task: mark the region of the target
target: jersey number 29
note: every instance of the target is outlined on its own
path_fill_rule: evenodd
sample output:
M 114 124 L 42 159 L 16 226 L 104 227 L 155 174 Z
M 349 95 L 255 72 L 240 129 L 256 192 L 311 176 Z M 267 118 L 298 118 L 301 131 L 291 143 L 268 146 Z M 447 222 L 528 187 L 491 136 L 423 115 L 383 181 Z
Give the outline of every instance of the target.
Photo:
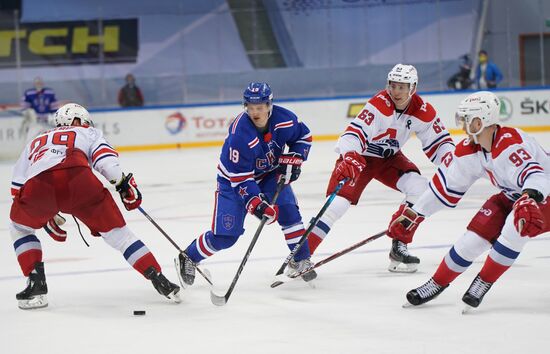
M 49 135 L 41 135 L 33 140 L 30 145 L 30 151 L 28 159 L 34 162 L 40 159 L 47 150 L 41 150 L 47 143 Z M 64 131 L 60 132 L 57 132 L 52 135 L 52 139 L 51 143 L 54 145 L 63 145 L 69 148 L 73 148 L 75 143 L 76 133 L 73 131 Z

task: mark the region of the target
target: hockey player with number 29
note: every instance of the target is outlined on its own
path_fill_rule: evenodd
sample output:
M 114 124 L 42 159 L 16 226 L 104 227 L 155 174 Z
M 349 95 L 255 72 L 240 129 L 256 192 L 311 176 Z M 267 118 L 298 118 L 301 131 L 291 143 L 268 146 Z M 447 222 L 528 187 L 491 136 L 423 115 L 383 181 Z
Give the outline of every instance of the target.
M 461 125 L 468 137 L 458 144 L 454 154 L 449 153 L 429 184 L 430 188 L 423 193 L 415 204 L 397 212 L 397 216 L 389 226 L 390 232 L 403 237 L 412 237 L 417 227 L 425 218 L 446 207 L 455 207 L 464 194 L 477 179 L 484 177 L 501 191 L 486 201 L 467 226 L 467 230 L 446 255 L 431 279 L 423 285 L 408 292 L 406 298 L 411 305 L 420 305 L 434 299 L 457 277 L 467 269 L 477 257 L 489 250 L 485 263 L 462 298 L 466 306 L 464 312 L 477 307 L 491 287 L 516 260 L 528 240 L 550 230 L 550 205 L 548 196 L 550 192 L 550 158 L 543 148 L 531 137 L 520 130 L 498 125 L 501 101 L 491 92 L 481 91 L 470 95 L 460 103 L 455 116 L 457 125 Z
M 421 175 L 417 167 L 400 150 L 414 132 L 420 140 L 425 154 L 433 163 L 439 165 L 443 156 L 454 149 L 454 144 L 449 134 L 438 117 L 435 109 L 417 94 L 418 77 L 416 69 L 411 65 L 396 64 L 388 74 L 386 90 L 379 92 L 370 99 L 357 116 L 348 126 L 337 142 L 336 151 L 340 156 L 337 160 L 328 185 L 327 194 L 332 193 L 339 181 L 347 177 L 349 181 L 340 190 L 309 236 L 310 248 L 312 255 L 337 220 L 341 218 L 351 205 L 356 205 L 365 187 L 374 179 L 393 189 L 400 191 L 406 195 L 404 206 L 415 201 L 418 196 L 427 188 L 428 180 Z M 390 260 L 389 270 L 393 272 L 416 272 L 419 259 L 408 252 L 407 244 L 411 242 L 413 238 L 403 238 L 389 234 L 393 239 Z
M 295 195 L 290 184 L 299 177 L 302 163 L 308 156 L 312 140 L 310 131 L 304 123 L 299 121 L 295 114 L 284 108 L 273 104 L 273 95 L 271 89 L 267 83 L 254 82 L 249 84 L 243 94 L 245 110 L 235 118 L 231 124 L 222 149 L 218 166 L 217 186 L 212 224 L 211 229 L 205 232 L 192 242 L 176 260 L 178 265 L 183 283 L 189 285 L 193 284 L 195 276 L 195 265 L 219 251 L 231 247 L 244 232 L 243 225 L 247 212 L 261 219 L 266 216 L 269 224 L 278 221 L 286 240 L 288 247 L 292 250 L 305 232 Z M 306 243 L 290 262 L 288 276 L 311 266 L 309 250 Z M 281 176 L 286 184 L 282 189 L 274 206 L 271 202 Z M 301 278 L 307 282 L 317 277 L 315 272 L 309 272 Z M 288 146 L 288 153 L 283 151 Z
M 132 174 L 124 175 L 119 165 L 118 154 L 105 140 L 101 131 L 94 128 L 88 111 L 78 104 L 70 103 L 61 107 L 55 114 L 54 119 L 57 127 L 41 134 L 27 144 L 15 166 L 12 182 L 13 203 L 10 214 L 10 231 L 18 261 L 24 275 L 28 277 L 27 288 L 16 295 L 20 309 L 44 308 L 48 304 L 46 295 L 48 291 L 40 242 L 34 231 L 44 227 L 50 236 L 58 241 L 65 241 L 67 233 L 59 227 L 59 212 L 71 214 L 85 223 L 95 236 L 100 236 L 112 247 L 120 251 L 131 265 L 146 278 L 150 280 L 157 291 L 175 302 L 179 302 L 178 292 L 180 288 L 166 279 L 156 259 L 147 247 L 130 230 L 110 193 L 93 173 L 91 167 L 101 174 L 114 185 L 126 209 L 132 210 L 140 206 L 142 198 Z

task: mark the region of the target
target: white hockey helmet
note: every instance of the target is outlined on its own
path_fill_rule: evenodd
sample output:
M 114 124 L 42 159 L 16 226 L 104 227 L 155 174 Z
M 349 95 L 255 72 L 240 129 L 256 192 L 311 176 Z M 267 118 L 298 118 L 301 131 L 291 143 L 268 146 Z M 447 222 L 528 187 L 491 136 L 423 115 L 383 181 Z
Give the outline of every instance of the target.
M 499 98 L 494 93 L 487 91 L 478 91 L 466 97 L 459 105 L 455 115 L 455 120 L 458 127 L 465 122 L 467 133 L 471 135 L 477 135 L 487 127 L 498 123 L 499 119 L 501 102 Z M 481 129 L 475 133 L 470 132 L 470 125 L 475 118 L 479 118 L 481 121 Z
M 408 83 L 410 88 L 409 91 L 409 97 L 413 95 L 416 90 L 418 82 L 418 76 L 417 71 L 415 67 L 411 65 L 400 64 L 396 64 L 387 75 L 388 93 L 389 91 L 389 86 L 390 82 Z
M 89 113 L 85 108 L 78 104 L 74 103 L 69 103 L 64 105 L 56 111 L 54 119 L 56 126 L 71 126 L 75 118 L 80 119 L 81 126 L 94 126 Z

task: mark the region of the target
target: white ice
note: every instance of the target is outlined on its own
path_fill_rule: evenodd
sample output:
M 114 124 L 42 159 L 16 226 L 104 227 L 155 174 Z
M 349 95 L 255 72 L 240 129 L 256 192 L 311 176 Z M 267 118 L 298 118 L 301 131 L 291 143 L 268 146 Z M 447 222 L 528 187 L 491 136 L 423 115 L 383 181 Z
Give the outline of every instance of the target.
M 14 294 L 25 287 L 7 227 L 10 204 L 9 191 L 12 163 L 2 162 L 0 166 L 0 212 L 4 217 L 0 232 L 0 353 L 73 353 L 77 354 L 100 353 L 408 353 L 548 353 L 550 314 L 550 286 L 547 280 L 550 269 L 550 240 L 546 235 L 532 240 L 514 265 L 489 292 L 480 308 L 467 315 L 461 315 L 463 294 L 479 270 L 485 258 L 481 257 L 436 300 L 419 308 L 402 309 L 406 292 L 428 280 L 451 245 L 463 232 L 470 219 L 488 196 L 496 191 L 485 180 L 475 184 L 456 209 L 442 211 L 421 224 L 410 250 L 422 260 L 418 272 L 413 274 L 394 274 L 387 271 L 390 241 L 386 236 L 319 268 L 315 289 L 298 280 L 272 290 L 269 286 L 275 272 L 289 252 L 278 226 L 272 225 L 265 228 L 227 305 L 220 308 L 211 304 L 208 285 L 198 276 L 195 285 L 182 293 L 183 301 L 180 305 L 169 303 L 115 251 L 101 240 L 84 233 L 91 247 L 85 247 L 71 218 L 66 225 L 70 237 L 65 244 L 54 242 L 41 229 L 37 234 L 42 242 L 49 289 L 49 308 L 26 311 L 18 309 Z M 182 248 L 210 227 L 219 148 L 121 154 L 124 171 L 133 172 L 144 196 L 143 206 Z M 351 209 L 334 227 L 314 258 L 318 260 L 385 229 L 402 196 L 375 181 L 366 190 L 359 204 Z M 301 177 L 294 185 L 305 223 L 315 215 L 323 204 L 326 185 L 336 156 L 332 150 L 334 142 L 315 142 Z M 217 293 L 223 294 L 229 285 L 258 224 L 258 219 L 247 217 L 245 233 L 233 248 L 220 252 L 201 265 L 212 272 Z M 138 211 L 124 212 L 128 224 L 151 249 L 172 281 L 178 282 L 172 261 L 177 251 Z M 413 138 L 404 151 L 430 177 L 435 169 L 422 154 L 417 140 Z M 550 147 L 550 134 L 534 134 L 546 147 Z M 145 317 L 132 316 L 133 310 L 147 310 Z

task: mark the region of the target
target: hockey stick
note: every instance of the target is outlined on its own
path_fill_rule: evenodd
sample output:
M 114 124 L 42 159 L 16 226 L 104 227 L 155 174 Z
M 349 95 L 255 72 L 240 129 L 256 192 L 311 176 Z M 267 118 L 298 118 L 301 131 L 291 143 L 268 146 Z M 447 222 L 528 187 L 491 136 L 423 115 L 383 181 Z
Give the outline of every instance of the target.
M 190 260 L 189 258 L 177 244 L 151 217 L 140 205 L 138 209 L 167 239 L 183 256 Z M 213 284 L 210 276 L 206 274 L 206 270 L 204 271 L 199 268 L 197 264 L 196 264 L 191 260 L 192 263 L 195 268 L 202 277 L 212 286 L 213 286 Z
M 285 281 L 281 276 L 288 265 L 290 261 L 300 249 L 305 242 L 315 226 L 321 217 L 332 202 L 341 188 L 347 182 L 348 178 L 344 178 L 344 179 L 340 181 L 333 191 L 329 196 L 321 209 L 315 217 L 311 220 L 307 230 L 306 230 L 304 234 L 280 267 L 275 275 L 276 280 L 271 284 L 271 287 L 274 288 L 284 283 Z
M 221 296 L 216 294 L 211 290 L 210 294 L 212 303 L 218 306 L 222 306 L 226 304 L 239 278 L 242 271 L 263 228 L 268 219 L 264 216 L 261 221 L 255 233 L 240 265 L 234 277 L 230 286 L 225 294 Z M 271 203 L 273 205 L 274 205 L 281 191 L 285 185 L 283 177 L 277 184 L 277 188 Z
M 289 278 L 296 278 L 305 274 L 329 262 L 358 248 L 379 238 L 386 234 L 388 230 L 385 230 L 380 232 L 345 249 L 333 254 L 330 256 L 316 263 L 311 267 L 293 275 Z

